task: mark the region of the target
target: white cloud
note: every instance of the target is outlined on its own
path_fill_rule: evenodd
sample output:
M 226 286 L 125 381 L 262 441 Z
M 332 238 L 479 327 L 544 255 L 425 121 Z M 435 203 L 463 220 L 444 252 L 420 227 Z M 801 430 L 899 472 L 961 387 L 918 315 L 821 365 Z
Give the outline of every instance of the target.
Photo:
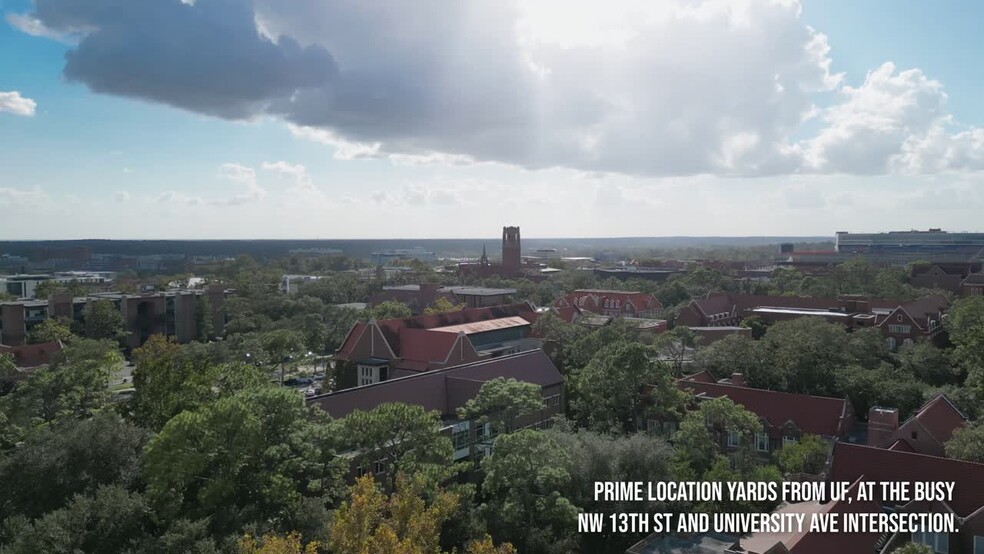
M 242 185 L 243 191 L 225 199 L 217 200 L 210 202 L 215 205 L 239 205 L 258 201 L 266 197 L 267 193 L 265 189 L 259 186 L 254 168 L 235 163 L 225 163 L 220 166 L 218 176 Z
M 383 157 L 380 151 L 381 143 L 377 142 L 372 144 L 347 141 L 331 130 L 293 124 L 288 124 L 288 129 L 296 137 L 330 146 L 335 150 L 334 158 L 341 160 L 372 159 Z
M 68 44 L 73 42 L 72 38 L 69 34 L 58 32 L 48 28 L 38 19 L 27 14 L 13 13 L 8 13 L 5 17 L 6 21 L 13 27 L 22 32 L 32 36 L 47 38 Z
M 114 200 L 117 202 L 126 202 L 130 200 L 130 193 L 126 191 L 118 191 L 114 193 Z
M 162 193 L 154 199 L 158 203 L 165 203 L 182 204 L 190 206 L 195 206 L 203 204 L 204 200 L 200 197 L 188 195 L 178 191 L 170 190 Z
M 47 196 L 39 186 L 32 189 L 27 189 L 7 187 L 0 187 L 0 204 L 16 206 L 21 205 L 36 204 L 45 201 Z
M 21 96 L 20 92 L 14 91 L 4 92 L 0 91 L 0 112 L 8 112 L 16 115 L 25 116 L 31 116 L 35 115 L 36 107 L 36 102 L 32 99 Z

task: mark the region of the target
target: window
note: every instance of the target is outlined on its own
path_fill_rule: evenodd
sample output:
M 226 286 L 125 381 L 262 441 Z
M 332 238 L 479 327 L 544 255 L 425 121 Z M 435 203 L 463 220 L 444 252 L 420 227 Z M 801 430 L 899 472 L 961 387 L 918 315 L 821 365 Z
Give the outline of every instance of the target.
M 358 385 L 361 386 L 372 384 L 378 381 L 378 372 L 379 368 L 371 366 L 358 365 L 359 375 Z
M 356 467 L 356 473 L 357 477 L 361 477 L 365 475 L 366 473 L 365 469 L 361 465 Z
M 373 467 L 375 475 L 382 475 L 385 471 L 385 464 L 383 460 L 378 460 L 374 463 Z
M 465 423 L 456 425 L 452 433 L 452 442 L 455 450 L 460 450 L 468 447 L 470 443 L 470 430 L 466 421 Z
M 545 405 L 548 407 L 558 407 L 560 404 L 560 394 L 556 395 L 552 395 L 545 398 Z
M 739 433 L 735 432 L 729 432 L 728 439 L 727 443 L 729 447 L 735 447 L 739 446 L 741 437 Z
M 758 451 L 765 452 L 769 451 L 769 438 L 767 433 L 757 433 L 756 436 L 756 447 Z
M 785 446 L 794 444 L 798 443 L 798 437 L 786 435 L 785 434 L 782 438 L 783 445 L 785 448 Z
M 974 547 L 973 554 L 984 554 L 984 537 L 980 536 L 974 536 Z
M 948 534 L 944 533 L 917 532 L 912 534 L 912 542 L 918 544 L 929 546 L 938 554 L 948 554 Z M 977 543 L 977 539 L 975 536 L 975 550 Z
M 897 320 L 898 322 L 902 322 L 903 321 L 903 317 L 901 314 L 897 316 Z
M 897 325 L 891 324 L 893 325 L 888 325 L 889 332 L 895 334 L 909 334 L 911 331 L 911 325 Z

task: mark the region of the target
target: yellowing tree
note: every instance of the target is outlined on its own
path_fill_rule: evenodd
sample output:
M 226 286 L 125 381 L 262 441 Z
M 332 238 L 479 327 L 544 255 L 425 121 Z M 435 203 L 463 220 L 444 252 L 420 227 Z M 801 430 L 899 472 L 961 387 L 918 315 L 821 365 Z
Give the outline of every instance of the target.
M 424 314 L 429 315 L 434 315 L 451 312 L 459 311 L 465 308 L 465 304 L 461 303 L 456 305 L 444 297 L 438 297 L 436 301 L 424 310 Z
M 387 497 L 369 475 L 359 478 L 351 490 L 350 499 L 336 511 L 330 528 L 328 544 L 330 551 L 336 554 L 447 554 L 440 549 L 440 534 L 442 525 L 458 511 L 462 501 L 458 494 L 430 487 L 426 479 L 419 475 L 409 478 L 401 473 L 397 479 L 396 491 Z M 472 541 L 466 546 L 465 554 L 516 554 L 516 550 L 509 543 L 495 547 L 490 537 L 486 536 L 481 540 Z
M 330 531 L 329 548 L 338 554 L 440 554 L 440 532 L 442 524 L 458 510 L 460 503 L 459 495 L 438 490 L 428 504 L 423 498 L 425 484 L 422 478 L 407 478 L 401 475 L 397 479 L 397 490 L 387 499 L 369 475 L 357 480 L 351 491 L 350 500 L 336 511 Z
M 283 536 L 267 534 L 258 540 L 253 535 L 247 535 L 240 539 L 238 546 L 239 554 L 318 554 L 320 545 L 316 542 L 303 544 L 299 533 L 293 532 Z

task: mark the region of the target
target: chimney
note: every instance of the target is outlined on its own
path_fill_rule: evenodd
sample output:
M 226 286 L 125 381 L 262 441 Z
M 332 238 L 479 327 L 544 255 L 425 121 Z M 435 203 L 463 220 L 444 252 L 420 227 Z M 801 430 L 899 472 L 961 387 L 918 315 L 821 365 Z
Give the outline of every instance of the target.
M 746 381 L 744 375 L 741 373 L 732 373 L 730 381 L 732 385 L 742 387 L 746 387 Z
M 870 408 L 868 415 L 868 430 L 867 445 L 877 447 L 888 447 L 899 427 L 899 414 L 898 409 L 892 408 L 875 407 Z
M 433 304 L 436 299 L 440 285 L 436 283 L 423 283 L 419 285 L 419 293 L 418 300 L 421 310 Z

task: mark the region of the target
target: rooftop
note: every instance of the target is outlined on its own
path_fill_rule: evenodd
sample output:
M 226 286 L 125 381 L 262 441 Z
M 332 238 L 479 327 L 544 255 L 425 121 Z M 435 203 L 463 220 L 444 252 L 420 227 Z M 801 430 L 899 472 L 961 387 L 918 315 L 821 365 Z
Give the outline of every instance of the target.
M 530 322 L 523 318 L 518 316 L 507 317 L 476 322 L 432 328 L 430 331 L 448 333 L 463 333 L 467 335 L 503 329 L 520 327 L 530 325 Z

